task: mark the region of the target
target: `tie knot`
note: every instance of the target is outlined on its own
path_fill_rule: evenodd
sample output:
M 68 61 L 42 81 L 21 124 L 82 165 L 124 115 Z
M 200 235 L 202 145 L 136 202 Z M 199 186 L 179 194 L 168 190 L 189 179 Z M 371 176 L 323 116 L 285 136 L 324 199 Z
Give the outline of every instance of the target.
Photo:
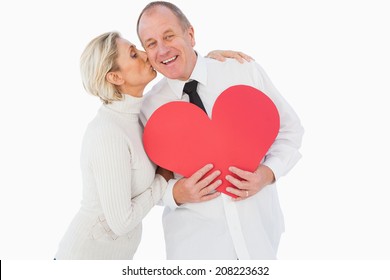
M 205 108 L 201 99 L 198 93 L 197 92 L 197 87 L 198 83 L 196 80 L 192 80 L 192 81 L 186 83 L 183 90 L 184 93 L 188 94 L 190 100 L 189 101 L 194 104 L 200 108 L 205 112 L 206 112 Z
M 191 81 L 186 83 L 183 90 L 184 92 L 190 95 L 191 94 L 195 93 L 197 89 L 198 81 L 194 80 Z

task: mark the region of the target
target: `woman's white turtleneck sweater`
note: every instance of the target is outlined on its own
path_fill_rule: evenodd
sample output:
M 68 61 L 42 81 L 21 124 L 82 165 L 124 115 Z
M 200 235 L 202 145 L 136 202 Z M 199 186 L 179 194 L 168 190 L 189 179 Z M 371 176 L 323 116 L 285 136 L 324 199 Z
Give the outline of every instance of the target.
M 143 99 L 124 95 L 124 99 L 110 104 L 102 105 L 93 121 L 88 126 L 82 143 L 81 158 L 81 166 L 83 181 L 83 197 L 80 210 L 74 218 L 60 244 L 55 259 L 132 259 L 141 239 L 142 229 L 142 220 L 150 210 L 160 199 L 166 188 L 167 183 L 163 177 L 155 174 L 155 166 L 149 159 L 144 150 L 142 142 L 142 128 L 139 122 L 139 114 Z

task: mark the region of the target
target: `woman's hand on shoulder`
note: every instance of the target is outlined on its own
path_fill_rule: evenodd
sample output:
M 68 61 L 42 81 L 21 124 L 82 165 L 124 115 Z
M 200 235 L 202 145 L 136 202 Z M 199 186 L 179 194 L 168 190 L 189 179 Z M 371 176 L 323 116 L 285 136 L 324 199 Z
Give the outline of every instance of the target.
M 230 58 L 235 59 L 241 63 L 245 63 L 243 62 L 245 61 L 249 62 L 254 60 L 252 57 L 244 53 L 239 51 L 225 50 L 213 50 L 208 53 L 206 57 L 218 60 L 219 61 L 224 61 L 227 59 L 225 58 Z

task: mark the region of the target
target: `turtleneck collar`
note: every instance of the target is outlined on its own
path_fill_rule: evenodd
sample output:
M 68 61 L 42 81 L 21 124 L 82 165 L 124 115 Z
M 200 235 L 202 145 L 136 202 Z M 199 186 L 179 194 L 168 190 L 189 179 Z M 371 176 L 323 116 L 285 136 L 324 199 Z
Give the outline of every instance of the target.
M 104 104 L 104 107 L 111 110 L 124 114 L 128 114 L 135 115 L 133 114 L 139 115 L 144 98 L 145 97 L 134 97 L 130 95 L 126 94 L 123 94 L 123 99 L 121 100 L 111 102 L 113 103 L 108 104 Z

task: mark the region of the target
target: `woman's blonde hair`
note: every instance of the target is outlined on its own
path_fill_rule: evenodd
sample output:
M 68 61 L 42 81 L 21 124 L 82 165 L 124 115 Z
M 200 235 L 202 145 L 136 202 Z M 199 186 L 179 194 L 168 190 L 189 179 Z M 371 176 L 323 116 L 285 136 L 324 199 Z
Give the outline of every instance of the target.
M 87 92 L 100 98 L 103 103 L 107 104 L 113 101 L 122 99 L 122 95 L 114 85 L 107 81 L 106 76 L 110 71 L 115 71 L 119 69 L 116 61 L 118 57 L 118 49 L 116 39 L 121 38 L 121 35 L 117 32 L 107 32 L 95 38 L 87 45 L 80 58 L 80 68 L 83 85 Z

